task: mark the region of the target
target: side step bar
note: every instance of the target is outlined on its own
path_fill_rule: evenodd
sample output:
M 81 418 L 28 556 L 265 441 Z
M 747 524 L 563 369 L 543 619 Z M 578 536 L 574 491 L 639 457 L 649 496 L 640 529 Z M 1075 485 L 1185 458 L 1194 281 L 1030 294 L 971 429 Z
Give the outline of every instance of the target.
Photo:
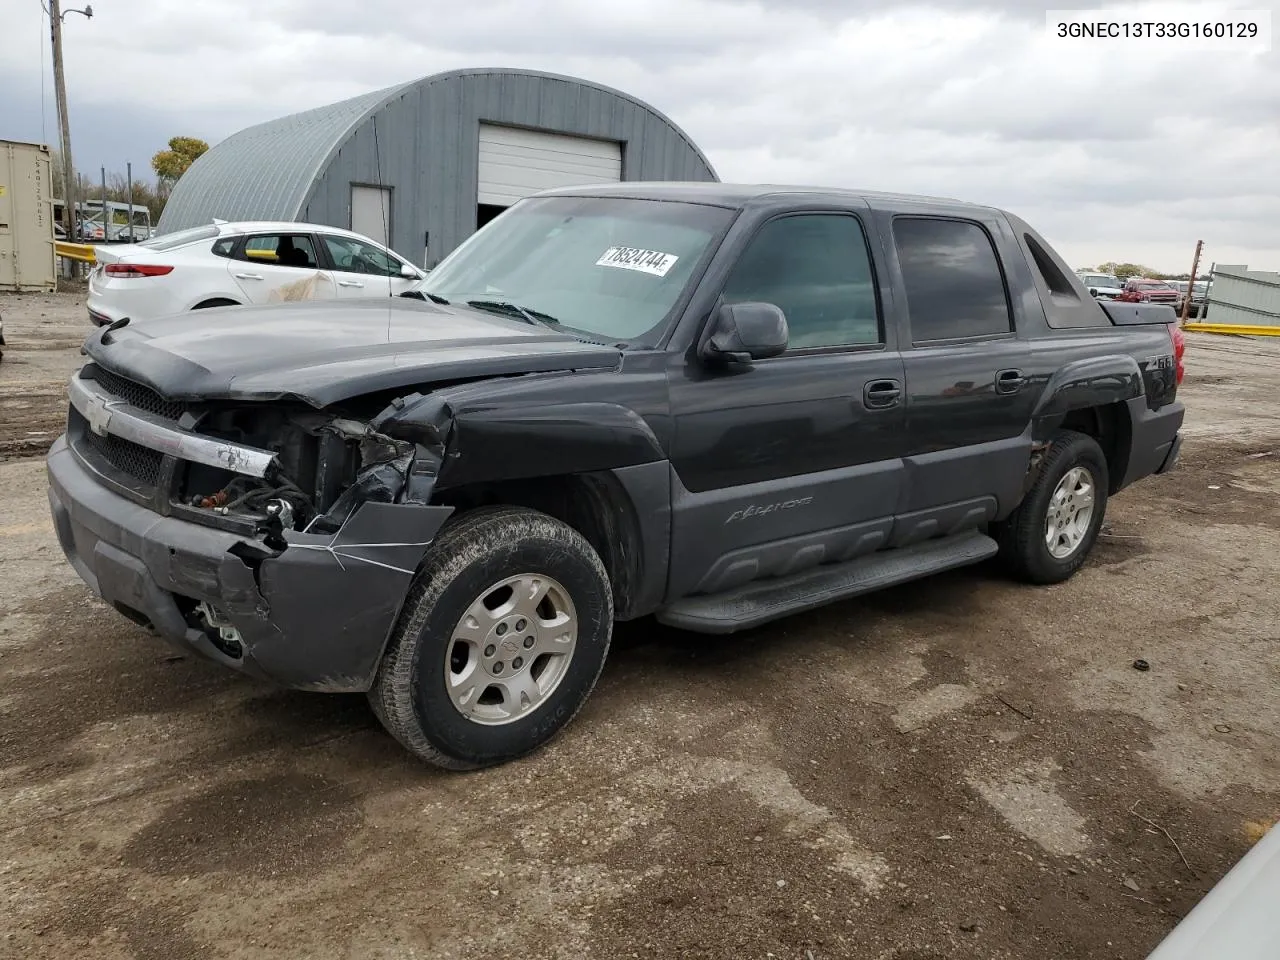
M 994 539 L 975 531 L 920 543 L 913 546 L 875 553 L 839 564 L 821 566 L 789 576 L 753 582 L 723 593 L 684 598 L 657 612 L 657 620 L 667 625 L 699 633 L 726 634 L 760 625 L 786 616 L 954 568 L 977 563 L 996 554 L 998 547 Z

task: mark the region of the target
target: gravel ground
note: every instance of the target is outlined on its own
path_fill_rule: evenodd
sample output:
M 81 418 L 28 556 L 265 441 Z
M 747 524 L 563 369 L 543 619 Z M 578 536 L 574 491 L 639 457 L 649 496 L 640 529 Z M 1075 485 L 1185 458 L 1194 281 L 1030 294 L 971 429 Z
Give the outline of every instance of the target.
M 721 641 L 674 632 L 647 621 L 622 626 L 599 689 L 573 726 L 540 755 L 492 771 L 452 776 L 415 764 L 378 728 L 362 698 L 280 692 L 172 652 L 93 599 L 64 562 L 50 528 L 39 456 L 62 415 L 61 389 L 88 325 L 74 296 L 0 298 L 9 344 L 0 370 L 0 532 L 0 913 L 0 957 L 119 958 L 535 958 L 702 957 L 1046 960 L 1143 957 L 1280 814 L 1280 591 L 1280 341 L 1192 336 L 1189 349 L 1189 437 L 1180 469 L 1116 497 L 1097 554 L 1072 582 L 1050 589 L 1014 586 L 983 566 L 900 588 Z

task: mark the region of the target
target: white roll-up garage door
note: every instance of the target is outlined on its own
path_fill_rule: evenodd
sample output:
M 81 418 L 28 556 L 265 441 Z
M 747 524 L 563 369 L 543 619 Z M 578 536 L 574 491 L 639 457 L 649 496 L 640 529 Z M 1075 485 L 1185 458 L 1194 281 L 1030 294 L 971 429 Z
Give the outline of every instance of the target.
M 545 189 L 597 183 L 621 181 L 621 143 L 485 124 L 481 124 L 479 135 L 479 178 L 478 203 L 506 207 L 520 199 Z

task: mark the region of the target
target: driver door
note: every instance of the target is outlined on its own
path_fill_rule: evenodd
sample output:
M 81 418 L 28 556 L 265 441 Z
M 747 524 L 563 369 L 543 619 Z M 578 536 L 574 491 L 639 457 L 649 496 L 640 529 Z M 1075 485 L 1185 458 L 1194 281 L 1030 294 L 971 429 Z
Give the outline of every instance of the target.
M 372 242 L 339 235 L 323 234 L 322 241 L 335 277 L 337 298 L 344 299 L 396 296 L 404 292 L 416 283 L 418 279 L 401 276 L 404 261 Z

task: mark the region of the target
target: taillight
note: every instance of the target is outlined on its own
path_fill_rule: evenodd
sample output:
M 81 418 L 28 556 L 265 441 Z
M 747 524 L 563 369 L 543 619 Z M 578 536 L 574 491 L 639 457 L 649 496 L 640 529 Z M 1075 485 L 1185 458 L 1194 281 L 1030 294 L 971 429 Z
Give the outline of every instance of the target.
M 1185 334 L 1178 324 L 1170 324 L 1169 327 L 1175 358 L 1176 382 L 1179 386 L 1183 381 L 1185 370 L 1184 362 L 1185 346 Z
M 107 276 L 122 278 L 135 278 L 168 275 L 174 268 L 169 265 L 155 265 L 124 263 L 110 263 L 105 265 L 104 271 Z

